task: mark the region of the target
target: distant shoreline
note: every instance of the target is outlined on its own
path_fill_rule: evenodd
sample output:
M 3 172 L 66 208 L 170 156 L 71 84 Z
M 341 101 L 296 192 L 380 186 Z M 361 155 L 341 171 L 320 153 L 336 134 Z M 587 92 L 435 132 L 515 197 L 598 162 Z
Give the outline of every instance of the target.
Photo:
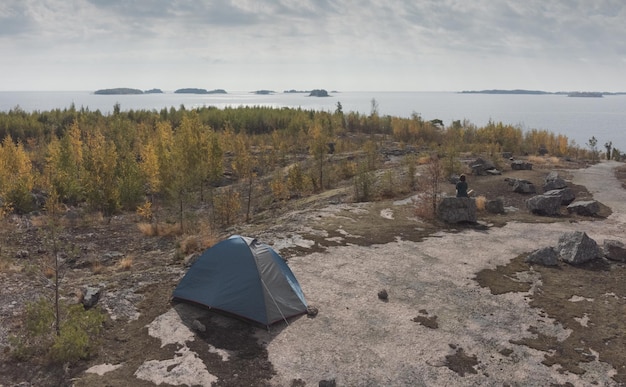
M 496 89 L 490 89 L 488 90 L 467 90 L 459 92 L 465 94 L 507 94 L 530 95 L 565 95 L 569 97 L 602 97 L 606 95 L 625 95 L 626 92 L 608 92 L 586 91 L 583 92 L 579 91 L 568 91 L 550 92 L 538 90 L 512 89 L 514 90 Z

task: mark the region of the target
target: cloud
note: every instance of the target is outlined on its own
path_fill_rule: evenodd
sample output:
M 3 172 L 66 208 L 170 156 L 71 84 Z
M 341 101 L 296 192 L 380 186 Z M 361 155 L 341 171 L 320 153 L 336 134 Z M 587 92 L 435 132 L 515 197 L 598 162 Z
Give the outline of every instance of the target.
M 555 0 L 551 1 L 481 0 L 378 1 L 298 0 L 177 1 L 161 0 L 9 0 L 0 4 L 0 48 L 5 54 L 0 63 L 12 69 L 10 79 L 0 77 L 0 84 L 30 81 L 26 70 L 55 73 L 65 77 L 69 65 L 77 82 L 90 83 L 94 70 L 113 78 L 140 72 L 158 77 L 198 78 L 210 73 L 235 86 L 259 77 L 279 79 L 283 76 L 337 80 L 351 88 L 379 87 L 383 81 L 390 87 L 419 89 L 446 85 L 447 89 L 461 89 L 479 82 L 487 88 L 535 82 L 539 89 L 543 83 L 567 85 L 564 76 L 602 69 L 603 75 L 594 74 L 594 81 L 626 90 L 626 84 L 615 83 L 615 78 L 623 72 L 626 58 L 626 7 L 621 0 Z M 584 83 L 579 75 L 569 82 Z

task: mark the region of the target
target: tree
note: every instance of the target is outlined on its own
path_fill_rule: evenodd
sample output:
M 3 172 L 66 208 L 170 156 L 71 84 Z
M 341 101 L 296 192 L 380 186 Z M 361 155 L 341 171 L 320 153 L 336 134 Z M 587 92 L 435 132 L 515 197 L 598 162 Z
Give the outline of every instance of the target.
M 84 172 L 83 143 L 81 136 L 81 132 L 77 122 L 75 120 L 70 127 L 60 140 L 54 135 L 48 145 L 45 170 L 46 178 L 58 193 L 61 201 L 70 204 L 77 204 L 84 199 L 84 191 L 81 180 Z
M 430 202 L 432 210 L 432 215 L 436 214 L 440 195 L 440 186 L 443 179 L 443 169 L 439 158 L 436 154 L 432 154 L 427 164 L 425 186 L 424 185 L 427 201 Z
M 598 154 L 597 147 L 597 140 L 594 135 L 588 141 L 587 145 L 589 148 L 591 152 L 592 163 L 593 161 L 594 163 L 597 159 L 597 152 Z
M 253 190 L 253 182 L 256 175 L 255 171 L 256 165 L 255 159 L 250 151 L 247 136 L 240 134 L 235 136 L 234 149 L 234 158 L 232 164 L 232 168 L 239 178 L 243 180 L 247 180 L 246 218 L 246 222 L 249 222 L 250 218 L 251 205 Z
M 35 179 L 30 159 L 21 142 L 14 143 L 12 138 L 9 134 L 4 140 L 0 146 L 0 196 L 7 202 L 3 205 L 8 209 L 21 213 L 29 212 L 33 210 L 33 201 L 31 195 Z
M 323 173 L 326 156 L 328 152 L 328 144 L 330 141 L 330 135 L 317 120 L 309 129 L 308 133 L 309 141 L 309 151 L 315 160 L 318 167 L 319 181 L 319 189 L 323 191 L 324 189 Z
M 106 140 L 104 136 L 100 131 L 96 129 L 87 136 L 85 143 L 85 156 L 84 167 L 85 173 L 82 180 L 85 191 L 86 200 L 91 208 L 101 211 L 106 216 L 111 216 L 120 208 L 120 201 L 118 179 L 116 174 L 117 164 L 117 151 L 114 143 L 110 140 Z

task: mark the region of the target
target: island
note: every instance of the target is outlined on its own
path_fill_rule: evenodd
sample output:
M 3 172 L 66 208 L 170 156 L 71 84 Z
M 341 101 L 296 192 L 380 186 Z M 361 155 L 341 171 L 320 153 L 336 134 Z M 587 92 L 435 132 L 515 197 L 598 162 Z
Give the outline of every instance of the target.
M 145 94 L 142 90 L 130 88 L 114 88 L 110 89 L 103 89 L 97 90 L 93 93 L 95 94 L 100 95 L 126 95 L 141 94 Z
M 571 92 L 566 95 L 569 97 L 585 97 L 598 98 L 602 98 L 603 96 L 603 94 L 599 92 Z
M 329 97 L 329 95 L 327 91 L 323 89 L 315 89 L 310 92 L 309 96 L 320 97 Z
M 460 93 L 475 94 L 521 94 L 528 95 L 526 94 L 535 95 L 551 94 L 553 93 L 543 91 L 535 90 L 530 90 L 518 89 L 510 90 L 493 89 L 489 90 L 469 91 L 463 91 Z
M 257 90 L 253 92 L 254 94 L 261 95 L 265 95 L 274 94 L 274 91 L 270 90 L 267 90 L 263 89 L 261 90 Z
M 216 89 L 209 91 L 205 89 L 197 88 L 183 88 L 175 91 L 174 93 L 179 94 L 227 94 L 227 92 L 223 89 Z
M 160 89 L 155 88 L 148 90 L 144 91 L 145 94 L 163 94 L 163 91 Z

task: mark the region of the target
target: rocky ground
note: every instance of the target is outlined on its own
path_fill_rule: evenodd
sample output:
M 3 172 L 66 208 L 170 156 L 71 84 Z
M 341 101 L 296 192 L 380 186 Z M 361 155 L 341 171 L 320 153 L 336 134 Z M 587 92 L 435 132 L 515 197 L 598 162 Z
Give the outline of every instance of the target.
M 607 238 L 625 242 L 626 192 L 612 171 L 623 164 L 608 162 L 581 169 L 571 163 L 539 165 L 531 171 L 506 171 L 500 176 L 469 176 L 469 183 L 476 195 L 503 198 L 507 213 L 502 215 L 479 213 L 479 224 L 453 226 L 422 220 L 415 215 L 415 197 L 371 203 L 351 203 L 346 189 L 339 189 L 263 215 L 253 223 L 230 231 L 255 237 L 271 245 L 283 255 L 298 278 L 309 304 L 320 310 L 315 317 L 304 316 L 265 329 L 190 305 L 170 303 L 171 292 L 186 269 L 177 251 L 177 239 L 144 236 L 137 228 L 135 215 L 116 216 L 108 223 L 100 219 L 83 219 L 67 226 L 66 241 L 80 250 L 79 258 L 69 263 L 62 283 L 69 297 L 87 285 L 104 289 L 98 305 L 109 314 L 99 351 L 91 360 L 70 366 L 51 366 L 39 361 L 16 362 L 3 350 L 0 366 L 0 385 L 150 386 L 157 385 L 274 386 L 315 386 L 326 380 L 326 385 L 352 386 L 379 385 L 397 386 L 414 385 L 626 385 L 625 323 L 626 303 L 625 264 L 604 259 L 580 266 L 563 264 L 550 268 L 524 263 L 525 255 L 540 247 L 555 246 L 560 236 L 569 231 L 584 231 L 600 244 Z M 45 241 L 35 219 L 12 218 L 1 229 L 2 251 L 0 302 L 0 346 L 8 348 L 8 335 L 22 324 L 20 311 L 26 301 L 43 291 L 46 282 L 31 265 L 43 256 Z M 513 193 L 504 177 L 526 178 L 540 188 L 547 172 L 557 169 L 580 199 L 593 198 L 604 204 L 600 216 L 589 218 L 564 213 L 554 218 L 529 214 L 523 205 L 528 196 Z M 130 257 L 133 263 L 128 271 L 119 262 Z M 385 301 L 378 299 L 378 292 L 385 289 L 390 297 Z M 451 195 L 453 185 L 443 187 Z

